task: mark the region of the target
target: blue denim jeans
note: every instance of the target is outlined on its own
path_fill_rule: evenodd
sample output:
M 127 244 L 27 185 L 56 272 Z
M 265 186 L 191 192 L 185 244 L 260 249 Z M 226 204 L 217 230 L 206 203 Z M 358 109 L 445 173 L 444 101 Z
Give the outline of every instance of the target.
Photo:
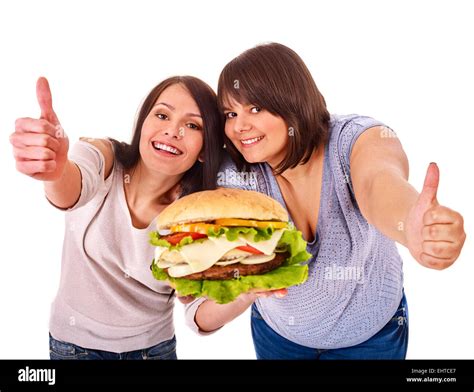
M 398 309 L 389 322 L 377 333 L 366 341 L 354 346 L 336 349 L 316 349 L 300 345 L 289 340 L 276 333 L 263 319 L 254 303 L 251 310 L 251 325 L 253 341 L 256 353 L 257 359 L 338 359 L 342 360 L 351 359 L 405 359 L 407 350 L 408 340 L 408 309 L 405 294 L 403 296 Z
M 57 340 L 53 338 L 50 333 L 49 337 L 50 355 L 50 360 L 158 360 L 156 359 L 172 360 L 177 359 L 176 350 L 176 341 L 175 337 L 151 347 L 139 350 L 127 352 L 117 353 L 80 347 L 74 344 Z

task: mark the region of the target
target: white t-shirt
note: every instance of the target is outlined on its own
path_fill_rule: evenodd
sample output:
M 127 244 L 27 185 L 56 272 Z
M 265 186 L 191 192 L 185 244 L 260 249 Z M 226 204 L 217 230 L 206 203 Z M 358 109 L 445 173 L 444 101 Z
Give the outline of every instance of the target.
M 60 286 L 51 308 L 50 333 L 56 339 L 66 341 L 87 348 L 116 352 L 134 351 L 155 345 L 174 336 L 173 315 L 174 298 L 171 294 L 171 289 L 166 283 L 155 280 L 150 269 L 155 249 L 149 242 L 149 232 L 154 230 L 154 220 L 145 230 L 133 227 L 124 192 L 122 166 L 116 161 L 108 178 L 104 181 L 104 157 L 96 147 L 84 141 L 78 141 L 72 149 L 68 157 L 79 166 L 82 178 L 81 195 L 76 204 L 65 212 L 65 234 L 63 247 Z

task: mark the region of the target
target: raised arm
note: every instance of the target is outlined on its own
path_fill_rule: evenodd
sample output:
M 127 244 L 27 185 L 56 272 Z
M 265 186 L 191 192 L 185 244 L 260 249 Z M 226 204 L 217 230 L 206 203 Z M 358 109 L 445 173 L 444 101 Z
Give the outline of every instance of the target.
M 41 112 L 40 119 L 26 118 L 20 118 L 16 120 L 15 131 L 10 137 L 10 141 L 13 146 L 13 152 L 16 162 L 16 167 L 18 171 L 35 179 L 43 181 L 47 198 L 57 207 L 65 209 L 74 205 L 80 197 L 81 191 L 81 173 L 79 167 L 72 161 L 68 159 L 69 142 L 53 109 L 51 92 L 48 82 L 45 78 L 39 78 L 36 87 L 37 97 Z M 110 146 L 104 141 L 97 140 L 90 142 L 101 151 L 105 158 L 106 174 L 110 173 L 113 162 L 113 155 Z
M 387 236 L 408 248 L 413 257 L 421 264 L 429 268 L 443 269 L 453 264 L 459 255 L 465 240 L 462 215 L 439 204 L 436 195 L 439 182 L 439 171 L 436 164 L 430 164 L 422 191 L 418 193 L 408 182 L 409 167 L 407 158 L 399 141 L 392 132 L 382 127 L 373 127 L 364 132 L 355 143 L 350 158 L 351 178 L 357 203 L 366 220 Z

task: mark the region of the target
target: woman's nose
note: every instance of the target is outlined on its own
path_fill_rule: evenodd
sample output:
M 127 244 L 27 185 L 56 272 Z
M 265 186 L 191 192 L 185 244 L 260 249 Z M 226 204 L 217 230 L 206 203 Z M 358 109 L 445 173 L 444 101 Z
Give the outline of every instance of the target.
M 184 127 L 177 125 L 171 125 L 168 127 L 163 131 L 164 135 L 166 135 L 179 140 L 185 136 L 185 131 Z
M 234 124 L 234 132 L 239 133 L 243 133 L 248 131 L 252 129 L 252 125 L 251 124 L 245 116 L 238 116 Z

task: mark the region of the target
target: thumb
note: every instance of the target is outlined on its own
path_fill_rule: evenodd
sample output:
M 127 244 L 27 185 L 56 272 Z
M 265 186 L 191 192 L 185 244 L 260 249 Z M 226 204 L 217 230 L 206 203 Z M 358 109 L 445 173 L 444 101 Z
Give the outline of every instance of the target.
M 427 172 L 424 183 L 422 191 L 420 195 L 420 201 L 430 204 L 437 201 L 437 191 L 439 183 L 439 169 L 436 163 L 431 162 L 429 166 Z
M 37 82 L 36 89 L 37 98 L 41 111 L 41 118 L 46 120 L 50 122 L 54 125 L 59 125 L 59 121 L 53 109 L 52 104 L 52 97 L 50 88 L 47 79 L 43 77 L 40 77 Z

